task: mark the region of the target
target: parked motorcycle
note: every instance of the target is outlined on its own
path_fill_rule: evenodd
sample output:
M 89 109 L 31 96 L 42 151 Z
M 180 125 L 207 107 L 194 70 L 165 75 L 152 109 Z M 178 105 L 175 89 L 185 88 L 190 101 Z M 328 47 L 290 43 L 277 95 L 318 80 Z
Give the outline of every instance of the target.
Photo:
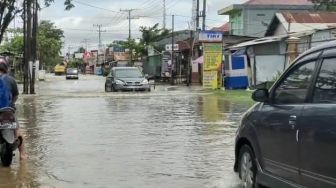
M 18 127 L 18 123 L 16 122 L 15 113 L 15 109 L 8 107 L 4 108 L 1 108 L 0 111 L 0 155 L 1 161 L 3 166 L 7 167 L 11 165 L 12 164 L 13 154 L 15 150 L 19 147 L 22 142 L 22 138 L 17 138 L 16 131 L 15 131 Z

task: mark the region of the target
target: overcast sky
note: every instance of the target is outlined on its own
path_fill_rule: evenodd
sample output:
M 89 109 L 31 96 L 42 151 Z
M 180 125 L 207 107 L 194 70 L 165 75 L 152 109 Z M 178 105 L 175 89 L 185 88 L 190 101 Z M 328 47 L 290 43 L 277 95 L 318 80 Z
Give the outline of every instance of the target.
M 139 19 L 132 19 L 132 38 L 139 38 L 139 26 L 152 26 L 156 23 L 162 25 L 163 15 L 162 0 L 81 0 L 74 0 L 75 8 L 70 11 L 64 11 L 64 0 L 55 0 L 55 3 L 48 8 L 44 8 L 40 13 L 40 19 L 53 21 L 57 27 L 62 28 L 65 32 L 65 36 L 64 41 L 66 50 L 70 47 L 71 51 L 77 50 L 80 46 L 84 46 L 84 40 L 87 39 L 90 50 L 98 47 L 98 34 L 97 29 L 93 24 L 101 24 L 103 27 L 102 40 L 103 44 L 110 44 L 113 40 L 126 39 L 128 36 L 128 22 L 126 13 L 119 10 L 122 9 L 136 9 L 131 15 Z M 191 20 L 192 8 L 192 0 L 166 0 L 167 12 L 167 28 L 171 29 L 171 15 L 176 13 L 175 26 L 175 30 L 184 29 L 188 29 L 188 24 Z M 223 8 L 231 4 L 244 2 L 247 0 L 207 0 L 208 7 L 207 10 L 207 19 L 206 24 L 208 28 L 219 26 L 228 21 L 228 16 L 217 15 L 218 9 Z

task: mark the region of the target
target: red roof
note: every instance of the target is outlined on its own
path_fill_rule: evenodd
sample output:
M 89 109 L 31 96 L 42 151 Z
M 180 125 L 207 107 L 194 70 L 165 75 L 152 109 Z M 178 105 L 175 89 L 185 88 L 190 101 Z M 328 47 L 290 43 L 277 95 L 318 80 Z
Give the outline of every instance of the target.
M 243 4 L 254 5 L 312 5 L 313 3 L 311 1 L 307 0 L 250 0 Z
M 179 45 L 179 50 L 181 51 L 190 50 L 190 45 L 193 41 L 193 39 L 189 38 L 183 41 L 179 41 L 175 42 Z
M 223 25 L 219 27 L 215 27 L 210 30 L 214 31 L 225 32 L 229 32 L 230 30 L 230 23 L 228 22 Z
M 296 23 L 336 23 L 336 12 L 317 12 L 313 13 L 305 12 L 283 12 L 282 14 L 286 20 L 287 22 Z

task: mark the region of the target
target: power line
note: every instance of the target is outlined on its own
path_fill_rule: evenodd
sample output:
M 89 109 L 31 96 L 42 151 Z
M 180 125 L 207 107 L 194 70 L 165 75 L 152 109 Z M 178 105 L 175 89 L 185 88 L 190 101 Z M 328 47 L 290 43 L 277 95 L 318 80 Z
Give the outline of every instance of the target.
M 150 6 L 144 7 L 141 9 L 139 10 L 143 11 L 148 10 L 150 9 L 150 10 L 156 7 L 157 7 L 157 2 L 159 1 L 155 0 L 153 1 L 149 4 L 148 5 Z
M 156 7 L 158 6 L 153 7 L 155 11 L 151 12 L 148 12 L 147 15 L 155 16 L 156 15 L 160 15 L 158 14 L 162 15 L 162 11 L 163 11 L 165 7 L 166 12 L 177 4 L 179 0 L 174 0 L 172 1 L 171 1 L 163 7 L 163 6 L 159 8 Z M 166 16 L 168 16 L 167 13 Z
M 87 29 L 73 28 L 62 28 L 63 30 L 67 30 L 82 31 L 86 31 L 95 32 L 95 30 L 91 29 L 93 30 Z M 111 29 L 109 30 L 109 29 L 104 31 L 109 32 L 111 32 L 116 31 L 114 32 L 123 31 L 128 31 L 128 29 L 120 30 L 122 29 Z
M 148 4 L 150 6 L 154 3 L 156 3 L 156 0 L 145 0 L 145 4 L 144 2 L 140 7 L 137 8 L 140 9 L 145 8 Z M 146 6 L 146 4 L 147 4 L 147 5 Z
M 117 14 L 116 17 L 111 20 L 111 22 L 118 22 L 120 21 L 122 16 L 124 15 L 118 11 L 113 10 L 104 8 L 103 7 L 99 7 L 94 5 L 82 2 L 77 0 L 73 0 L 73 2 L 75 2 L 79 4 L 93 8 L 96 8 L 97 9 L 106 11 L 115 13 Z
M 79 4 L 94 8 L 107 11 L 116 13 L 120 13 L 120 12 L 108 9 L 100 7 L 99 7 L 86 3 L 75 0 L 72 1 L 75 2 Z

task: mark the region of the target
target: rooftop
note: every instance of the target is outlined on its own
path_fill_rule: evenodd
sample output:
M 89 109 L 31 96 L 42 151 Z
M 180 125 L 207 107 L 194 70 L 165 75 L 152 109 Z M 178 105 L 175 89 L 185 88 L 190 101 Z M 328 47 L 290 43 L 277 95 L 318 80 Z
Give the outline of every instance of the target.
M 336 23 L 336 12 L 313 12 L 315 13 L 309 12 L 282 12 L 282 16 L 284 17 L 287 22 L 296 23 Z
M 336 26 L 336 13 L 334 12 L 282 12 L 280 13 L 276 13 L 266 33 L 266 36 L 270 36 L 275 34 L 275 31 L 279 26 L 280 25 L 284 28 L 286 32 L 300 32 L 310 30 L 321 30 L 331 28 L 335 28 Z
M 310 35 L 314 33 L 314 30 L 309 30 L 311 31 L 300 32 L 296 33 L 288 34 L 277 36 L 270 36 L 262 38 L 260 38 L 253 40 L 241 43 L 238 44 L 230 47 L 232 49 L 236 49 L 249 46 L 253 46 L 267 43 L 278 42 L 291 37 L 299 37 L 306 36 Z
M 246 5 L 313 5 L 313 3 L 311 1 L 307 0 L 250 0 L 244 3 Z
M 226 33 L 224 32 L 229 32 L 230 30 L 230 23 L 228 22 L 219 27 L 215 27 L 210 30 L 215 31 L 223 32 Z
M 240 10 L 244 8 L 257 9 L 266 9 L 264 8 L 273 9 L 277 9 L 294 10 L 309 10 L 313 9 L 314 5 L 310 0 L 248 0 L 248 1 L 242 4 L 234 4 L 219 10 L 218 9 L 218 14 L 221 15 L 225 15 L 230 13 L 231 11 L 236 10 Z

